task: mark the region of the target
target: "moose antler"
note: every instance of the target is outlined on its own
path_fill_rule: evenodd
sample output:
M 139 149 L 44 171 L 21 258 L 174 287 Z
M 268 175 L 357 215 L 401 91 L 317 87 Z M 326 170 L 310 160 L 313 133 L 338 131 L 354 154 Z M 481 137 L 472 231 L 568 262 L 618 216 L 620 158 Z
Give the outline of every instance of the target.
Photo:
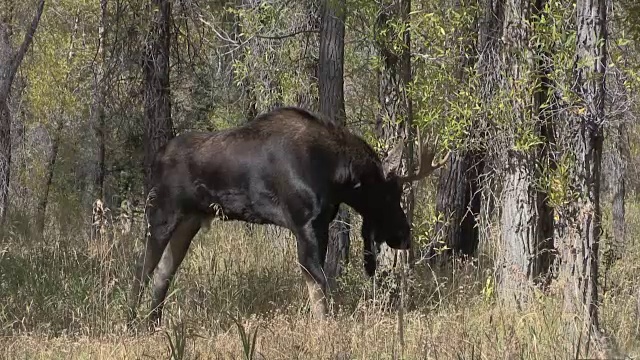
M 434 163 L 435 152 L 438 142 L 438 136 L 432 148 L 427 147 L 423 141 L 422 141 L 420 132 L 418 128 L 417 132 L 418 142 L 418 149 L 419 159 L 418 157 L 419 170 L 414 174 L 410 174 L 406 176 L 397 178 L 400 183 L 404 183 L 419 180 L 424 178 L 431 174 L 434 171 L 446 164 L 451 152 L 449 151 L 442 160 Z

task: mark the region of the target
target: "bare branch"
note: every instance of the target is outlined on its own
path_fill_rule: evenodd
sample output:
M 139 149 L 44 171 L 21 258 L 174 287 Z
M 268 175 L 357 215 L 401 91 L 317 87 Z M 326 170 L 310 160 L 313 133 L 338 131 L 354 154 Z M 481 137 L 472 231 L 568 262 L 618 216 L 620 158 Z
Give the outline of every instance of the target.
M 278 40 L 282 40 L 287 38 L 296 36 L 300 34 L 307 33 L 319 33 L 319 29 L 302 29 L 292 33 L 279 35 L 270 36 L 264 35 L 256 35 L 257 38 L 265 39 Z
M 29 28 L 28 28 L 23 41 L 18 50 L 15 54 L 11 62 L 8 79 L 13 79 L 18 68 L 23 59 L 25 54 L 33 39 L 33 37 L 39 23 L 44 8 L 45 0 L 40 0 L 39 4 L 33 19 Z M 10 84 L 13 81 L 9 81 Z

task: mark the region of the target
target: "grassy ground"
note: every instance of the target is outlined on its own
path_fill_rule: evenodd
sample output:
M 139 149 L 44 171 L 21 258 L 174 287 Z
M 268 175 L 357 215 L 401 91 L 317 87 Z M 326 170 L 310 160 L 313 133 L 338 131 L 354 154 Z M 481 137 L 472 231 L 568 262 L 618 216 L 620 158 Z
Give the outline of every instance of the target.
M 384 287 L 374 287 L 363 277 L 360 238 L 355 237 L 353 258 L 334 295 L 333 318 L 324 322 L 309 319 L 306 290 L 295 260 L 295 242 L 287 231 L 266 227 L 248 227 L 239 223 L 214 224 L 209 232 L 198 235 L 170 291 L 163 328 L 153 334 L 126 332 L 124 325 L 126 300 L 134 256 L 143 244 L 132 235 L 141 231 L 125 234 L 116 222 L 106 227 L 102 239 L 92 241 L 85 237 L 51 232 L 41 241 L 13 234 L 0 243 L 0 358 L 21 359 L 180 359 L 246 359 L 255 336 L 255 359 L 565 359 L 573 356 L 575 347 L 564 334 L 565 324 L 578 321 L 562 311 L 562 298 L 556 295 L 538 296 L 523 308 L 513 309 L 499 305 L 493 295 L 491 283 L 491 261 L 484 260 L 435 272 L 420 264 L 409 280 L 406 311 L 402 318 L 402 334 L 399 329 L 399 312 L 382 310 L 380 303 L 386 297 Z M 629 244 L 623 249 L 604 246 L 601 285 L 603 289 L 601 319 L 604 328 L 622 352 L 633 357 L 640 355 L 640 282 L 640 242 L 636 235 L 640 229 L 640 208 L 632 206 L 628 209 Z M 605 235 L 605 244 L 612 241 Z

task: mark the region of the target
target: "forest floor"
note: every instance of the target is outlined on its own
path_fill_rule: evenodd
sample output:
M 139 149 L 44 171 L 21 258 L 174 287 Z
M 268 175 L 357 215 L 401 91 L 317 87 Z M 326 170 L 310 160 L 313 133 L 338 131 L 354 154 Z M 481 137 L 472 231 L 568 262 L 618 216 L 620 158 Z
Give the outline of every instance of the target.
M 120 225 L 107 226 L 100 241 L 52 232 L 41 241 L 10 233 L 0 244 L 0 358 L 19 359 L 387 359 L 563 359 L 575 357 L 575 345 L 566 337 L 566 324 L 580 324 L 579 319 L 562 311 L 562 292 L 552 287 L 548 295 L 534 294 L 527 303 L 513 309 L 500 304 L 495 296 L 490 250 L 484 249 L 479 261 L 451 265 L 436 271 L 421 262 L 408 280 L 405 310 L 401 318 L 396 310 L 382 310 L 381 302 L 390 289 L 379 284 L 375 287 L 363 276 L 360 233 L 355 229 L 351 261 L 333 296 L 333 316 L 327 321 L 311 320 L 308 314 L 307 294 L 295 258 L 295 243 L 288 231 L 267 227 L 249 227 L 239 223 L 224 223 L 198 235 L 169 292 L 163 327 L 152 334 L 127 332 L 125 325 L 126 303 L 135 255 L 142 249 L 142 243 L 131 234 L 123 234 Z M 605 332 L 623 355 L 640 358 L 640 237 L 640 206 L 629 206 L 627 212 L 628 243 L 616 248 L 606 225 L 601 258 L 601 323 Z M 254 357 L 244 357 L 250 350 L 255 335 Z M 139 309 L 144 310 L 148 304 L 148 296 Z M 595 352 L 587 356 L 599 357 Z

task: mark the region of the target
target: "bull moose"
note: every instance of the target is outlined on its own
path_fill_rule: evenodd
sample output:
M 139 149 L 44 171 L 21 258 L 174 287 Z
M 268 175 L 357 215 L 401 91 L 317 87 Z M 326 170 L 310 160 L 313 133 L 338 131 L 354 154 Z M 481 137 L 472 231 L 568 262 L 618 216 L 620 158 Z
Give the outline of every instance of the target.
M 423 178 L 444 164 L 448 156 L 434 164 L 434 152 L 427 148 L 420 152 L 419 171 L 404 177 L 396 175 L 404 146 L 400 142 L 383 161 L 363 139 L 322 117 L 296 107 L 282 107 L 260 115 L 240 127 L 214 132 L 192 132 L 179 135 L 162 147 L 155 156 L 146 208 L 148 227 L 145 250 L 138 260 L 130 296 L 129 321 L 134 320 L 142 292 L 153 272 L 151 324 L 159 324 L 166 294 L 171 281 L 186 254 L 192 240 L 201 227 L 216 217 L 258 224 L 271 224 L 290 229 L 297 239 L 297 256 L 307 286 L 313 315 L 323 318 L 327 313 L 326 288 L 328 284 L 323 272 L 328 240 L 328 229 L 341 203 L 346 203 L 364 218 L 361 233 L 365 247 L 365 271 L 372 277 L 376 268 L 375 255 L 377 246 L 385 241 L 393 249 L 408 249 L 410 245 L 410 226 L 400 203 L 403 183 Z

